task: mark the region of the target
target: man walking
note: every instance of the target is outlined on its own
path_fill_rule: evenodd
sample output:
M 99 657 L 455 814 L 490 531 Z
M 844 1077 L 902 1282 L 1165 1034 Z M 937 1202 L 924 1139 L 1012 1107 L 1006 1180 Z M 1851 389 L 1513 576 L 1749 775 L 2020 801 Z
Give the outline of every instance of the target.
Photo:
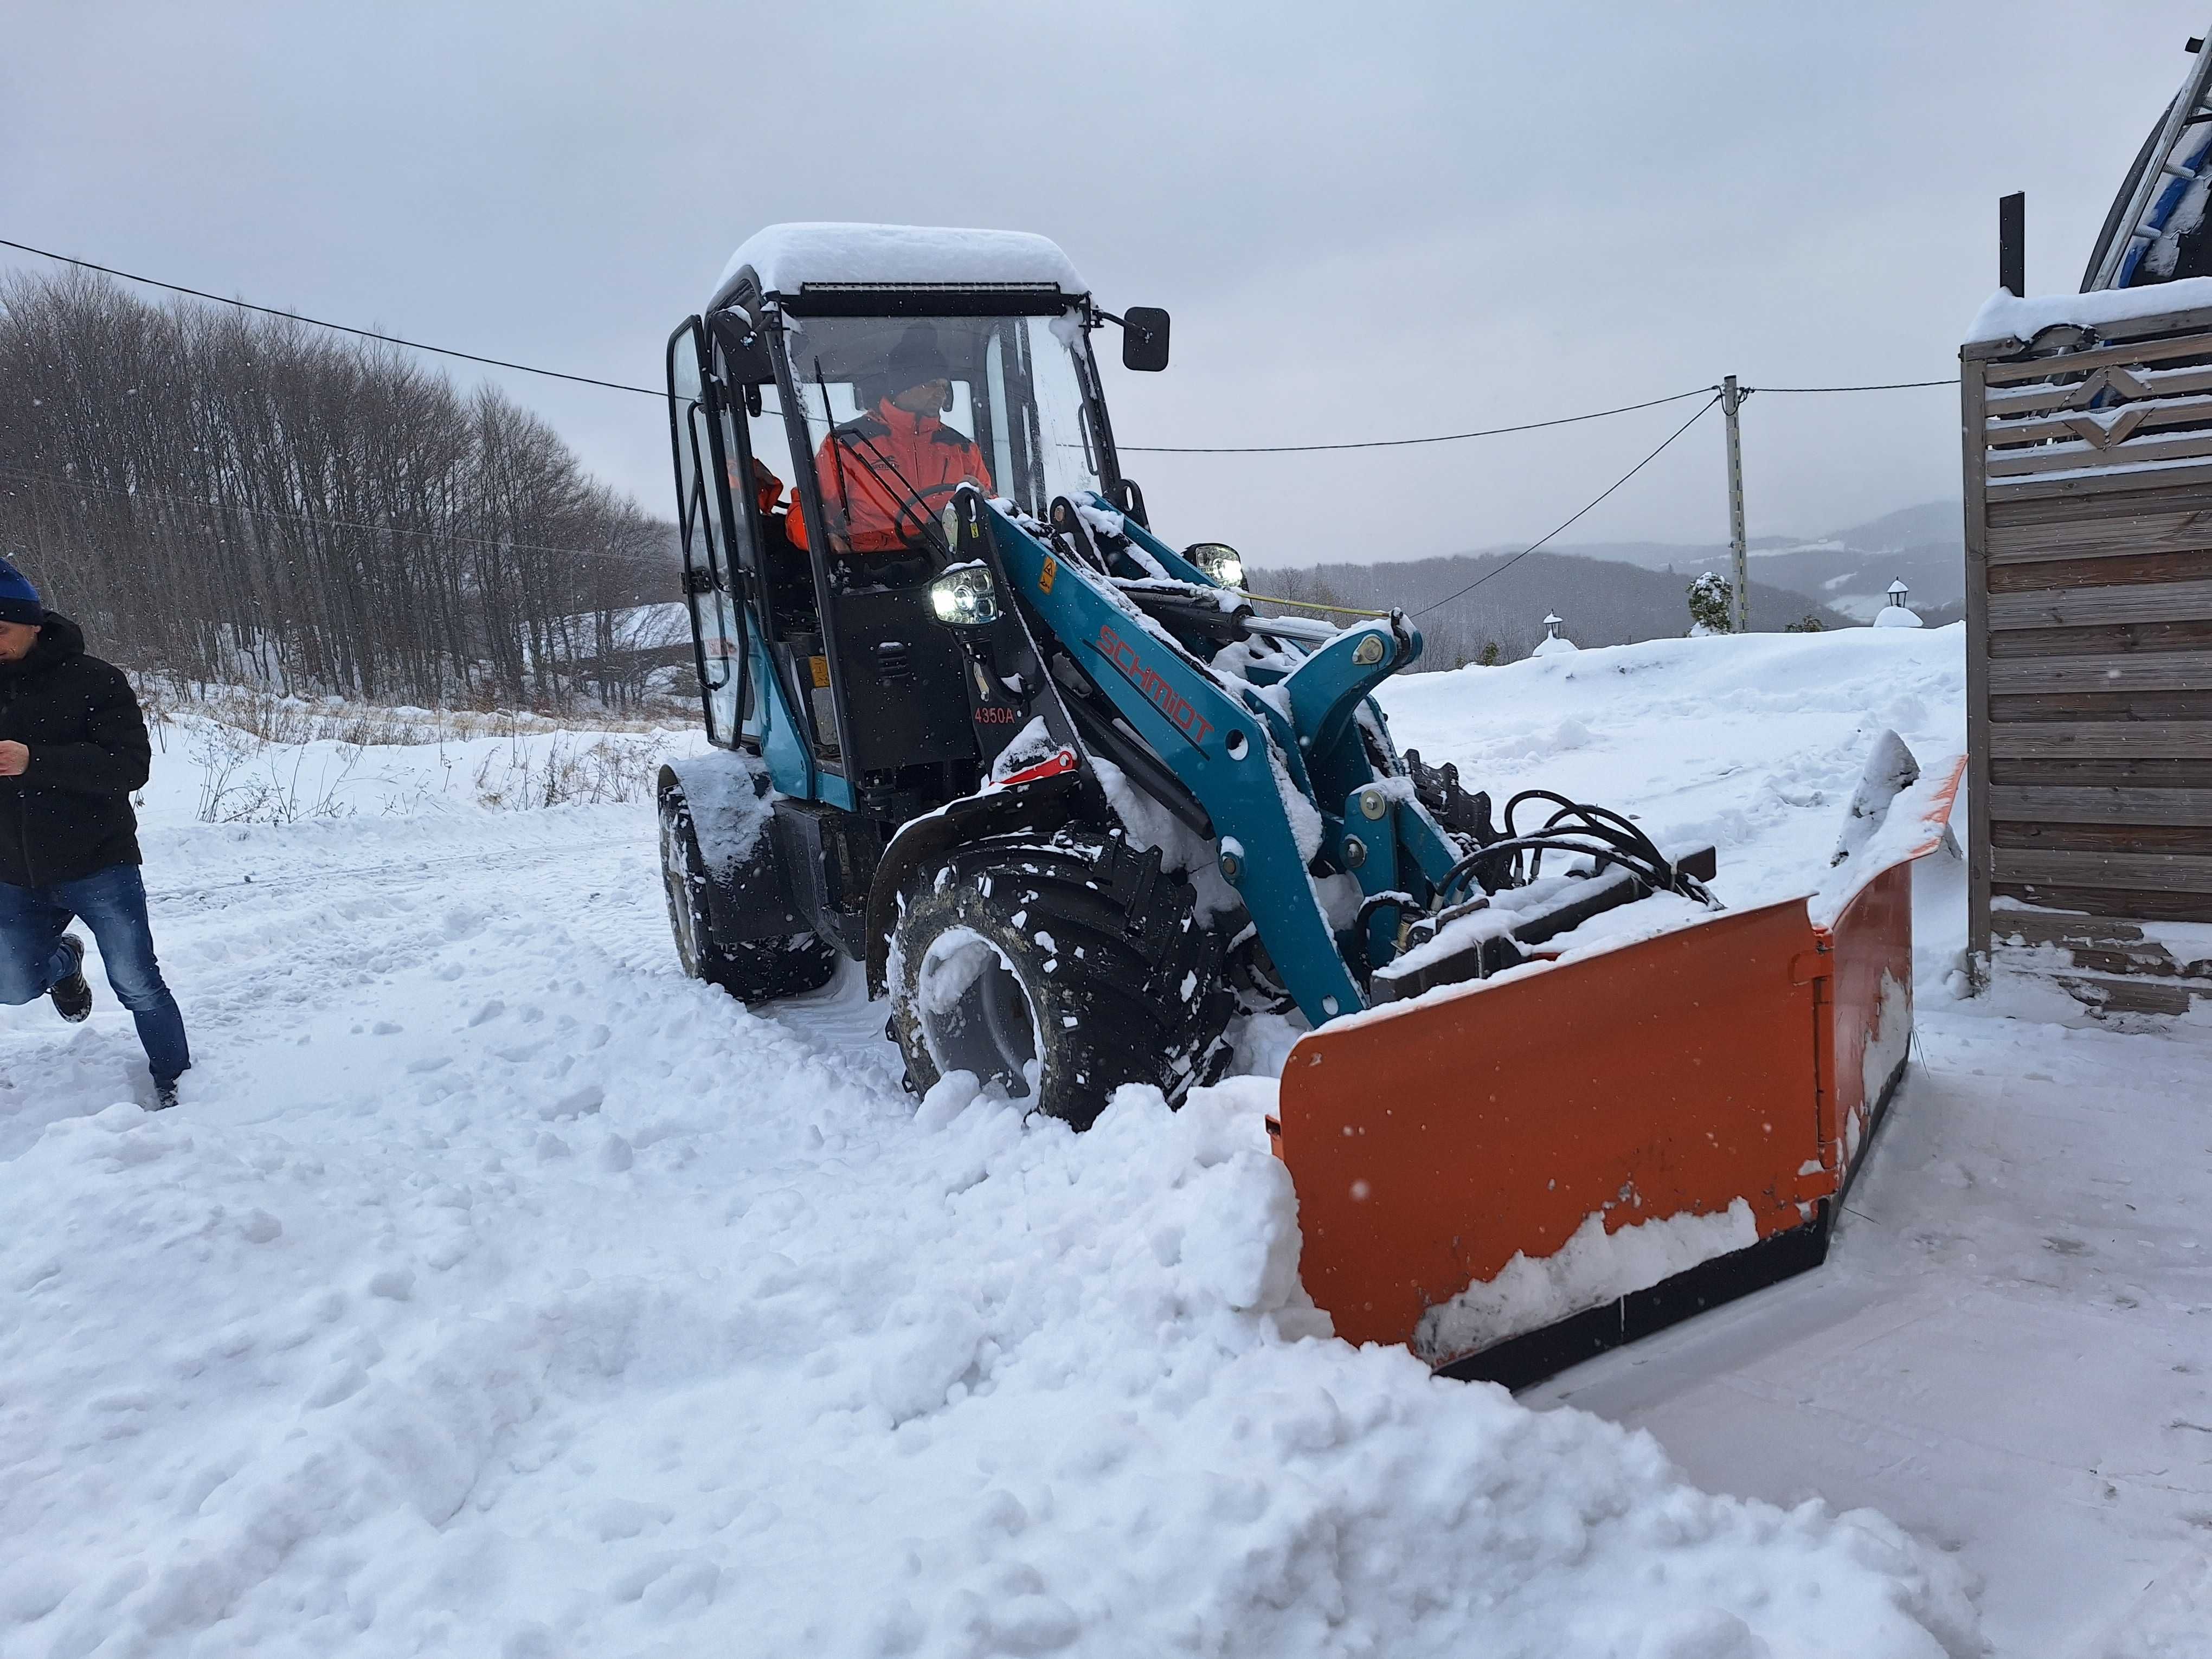
M 9 562 L 0 557 L 0 1003 L 20 1006 L 45 994 L 64 1019 L 81 1022 L 91 1013 L 94 994 L 82 971 L 84 944 L 67 927 L 80 918 L 97 939 L 113 993 L 134 1016 L 154 1079 L 156 1110 L 175 1104 L 178 1077 L 191 1063 L 181 1014 L 161 974 L 154 952 L 130 793 L 149 779 L 151 748 L 135 693 L 119 670 L 86 653 L 82 633 L 73 622 L 44 608 L 35 587 Z

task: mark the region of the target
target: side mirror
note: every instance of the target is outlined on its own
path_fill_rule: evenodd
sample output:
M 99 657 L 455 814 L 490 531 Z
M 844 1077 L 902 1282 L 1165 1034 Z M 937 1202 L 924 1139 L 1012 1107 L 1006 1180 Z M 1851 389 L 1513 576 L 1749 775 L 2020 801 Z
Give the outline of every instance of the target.
M 715 313 L 709 321 L 719 349 L 724 376 L 728 382 L 754 388 L 775 380 L 765 331 L 756 327 L 749 315 L 740 309 L 732 308 Z M 756 391 L 747 399 L 749 412 L 758 412 L 752 406 L 758 396 Z
M 1139 372 L 1160 372 L 1168 366 L 1170 352 L 1170 315 L 1164 309 L 1147 307 L 1128 307 L 1123 318 L 1122 360 L 1125 368 Z
M 1196 567 L 1212 581 L 1225 588 L 1242 589 L 1246 580 L 1241 557 L 1235 549 L 1224 544 L 1207 542 L 1195 544 L 1183 550 L 1184 558 Z

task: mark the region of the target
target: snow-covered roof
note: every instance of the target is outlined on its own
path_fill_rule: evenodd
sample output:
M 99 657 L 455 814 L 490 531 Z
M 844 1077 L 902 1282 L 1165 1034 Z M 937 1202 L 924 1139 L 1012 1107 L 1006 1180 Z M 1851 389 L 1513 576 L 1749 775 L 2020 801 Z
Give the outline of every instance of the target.
M 791 222 L 769 226 L 751 235 L 732 255 L 716 283 L 714 298 L 719 300 L 741 270 L 751 266 L 766 293 L 796 294 L 806 283 L 1052 283 L 1068 295 L 1085 294 L 1089 289 L 1061 249 L 1048 238 L 1025 232 L 842 222 Z
M 2014 339 L 2030 342 L 2041 330 L 2062 324 L 2088 327 L 2165 313 L 2212 307 L 2212 277 L 2193 277 L 2144 286 L 2022 298 L 2001 289 L 1984 302 L 1966 335 L 1968 343 Z

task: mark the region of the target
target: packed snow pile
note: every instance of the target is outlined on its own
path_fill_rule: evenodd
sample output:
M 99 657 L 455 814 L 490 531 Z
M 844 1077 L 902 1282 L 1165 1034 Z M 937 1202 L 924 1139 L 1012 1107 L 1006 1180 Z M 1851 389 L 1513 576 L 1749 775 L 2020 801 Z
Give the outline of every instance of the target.
M 1887 603 L 1873 618 L 1871 625 L 1877 628 L 1921 628 L 1924 621 L 1909 606 L 1909 590 L 1902 580 L 1893 580 L 1887 592 Z
M 1748 1202 L 1739 1197 L 1721 1214 L 1702 1215 L 1686 1212 L 1607 1231 L 1603 1212 L 1592 1212 L 1556 1254 L 1538 1260 L 1516 1253 L 1493 1280 L 1473 1282 L 1462 1294 L 1425 1310 L 1414 1343 L 1418 1352 L 1438 1364 L 1659 1284 L 1674 1274 L 1758 1243 L 1758 1227 Z
M 1410 1354 L 1338 1343 L 1298 1286 L 1294 1196 L 1264 1133 L 1273 1082 L 1237 1077 L 1170 1113 L 1155 1092 L 1128 1089 L 1082 1137 L 947 1080 L 919 1104 L 902 1093 L 882 1015 L 850 982 L 759 1014 L 678 973 L 660 894 L 651 799 L 498 811 L 462 795 L 435 812 L 222 823 L 198 821 L 195 763 L 176 743 L 157 758 L 145 830 L 155 932 L 199 1056 L 177 1112 L 150 1116 L 133 1034 L 106 992 L 88 1025 L 64 1027 L 42 1006 L 0 1012 L 0 1159 L 10 1201 L 0 1259 L 0 1652 L 35 1656 L 308 1651 L 349 1655 L 1515 1654 L 1657 1659 L 1969 1655 L 1980 1648 L 1957 1563 L 1871 1512 L 1747 1502 L 1693 1489 L 1649 1437 L 1572 1410 L 1531 1413 L 1494 1388 L 1435 1382 Z M 1387 696 L 1398 735 L 1499 796 L 1531 781 L 1635 809 L 1660 837 L 1717 839 L 1732 903 L 1818 879 L 1875 732 L 1895 726 L 1923 756 L 1956 732 L 1961 695 L 1957 630 L 1666 641 L 1397 682 Z
M 1555 613 L 1548 613 L 1542 621 L 1547 631 L 1545 636 L 1538 641 L 1529 652 L 1532 656 L 1554 655 L 1578 651 L 1579 647 L 1562 634 L 1563 619 Z

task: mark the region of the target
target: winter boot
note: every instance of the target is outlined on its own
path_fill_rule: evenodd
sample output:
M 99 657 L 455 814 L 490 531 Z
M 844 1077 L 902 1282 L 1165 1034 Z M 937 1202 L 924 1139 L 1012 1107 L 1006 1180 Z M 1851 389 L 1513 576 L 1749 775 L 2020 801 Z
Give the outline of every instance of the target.
M 178 1105 L 178 1083 L 175 1079 L 155 1079 L 155 1083 L 156 1100 L 152 1109 L 157 1111 L 169 1109 Z
M 72 933 L 64 935 L 60 945 L 72 955 L 72 963 L 70 972 L 50 988 L 49 996 L 54 1007 L 63 1018 L 74 1024 L 87 1019 L 93 1009 L 93 992 L 81 969 L 85 948 L 80 938 Z

